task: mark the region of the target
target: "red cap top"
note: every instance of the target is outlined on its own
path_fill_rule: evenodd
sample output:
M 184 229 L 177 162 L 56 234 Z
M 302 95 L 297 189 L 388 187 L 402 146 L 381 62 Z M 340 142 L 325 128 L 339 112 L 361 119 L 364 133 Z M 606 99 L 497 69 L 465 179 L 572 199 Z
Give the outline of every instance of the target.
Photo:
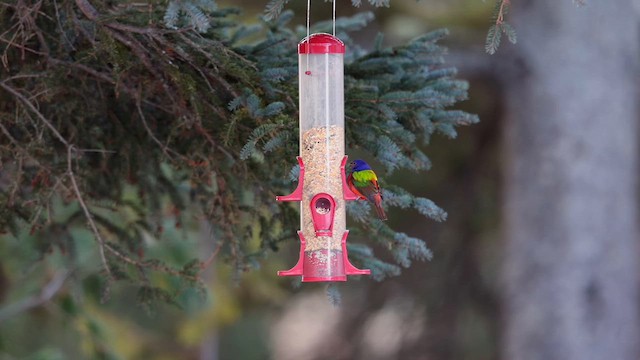
M 336 37 L 332 35 L 324 33 L 316 33 L 318 34 L 313 34 L 301 41 L 298 46 L 298 53 L 301 54 L 345 54 L 345 46 L 343 42 Z

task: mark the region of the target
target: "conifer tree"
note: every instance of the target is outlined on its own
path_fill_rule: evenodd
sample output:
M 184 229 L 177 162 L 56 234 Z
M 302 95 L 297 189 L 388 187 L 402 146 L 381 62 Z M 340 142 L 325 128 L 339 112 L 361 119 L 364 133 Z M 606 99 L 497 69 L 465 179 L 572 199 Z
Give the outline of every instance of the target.
M 158 286 L 158 277 L 181 279 L 175 287 L 200 286 L 199 272 L 216 256 L 232 265 L 238 275 L 257 266 L 265 256 L 271 256 L 287 242 L 295 241 L 300 218 L 295 208 L 274 202 L 274 196 L 291 190 L 297 171 L 293 165 L 298 148 L 286 145 L 297 142 L 297 44 L 306 31 L 289 23 L 294 14 L 281 8 L 286 1 L 272 1 L 267 8 L 268 16 L 256 25 L 238 24 L 239 9 L 218 6 L 213 0 L 146 1 L 145 6 L 124 1 L 44 0 L 33 2 L 2 0 L 0 4 L 0 187 L 0 235 L 32 250 L 38 260 L 56 248 L 68 254 L 73 268 L 75 248 L 81 247 L 78 232 L 90 230 L 100 271 L 108 289 L 111 281 L 128 281 L 139 287 L 139 302 L 146 304 L 155 299 L 173 302 L 176 292 Z M 347 142 L 352 149 L 360 149 L 377 161 L 384 178 L 398 169 L 425 171 L 432 165 L 422 149 L 436 133 L 455 139 L 456 127 L 477 122 L 477 117 L 450 107 L 467 97 L 467 82 L 455 79 L 455 69 L 444 64 L 445 48 L 437 43 L 448 33 L 438 29 L 397 47 L 385 48 L 379 35 L 372 51 L 364 51 L 348 35 L 365 27 L 374 15 L 365 12 L 336 21 L 337 34 L 348 46 L 345 71 Z M 413 261 L 432 257 L 423 239 L 413 238 L 372 217 L 368 203 L 355 202 L 348 208 L 353 236 L 349 250 L 353 261 L 372 270 L 372 277 L 377 280 L 396 275 Z M 162 236 L 168 217 L 176 229 L 193 226 L 204 220 L 211 225 L 210 237 L 216 245 L 210 257 L 181 262 L 147 255 L 145 244 Z M 395 185 L 384 182 L 386 207 L 410 208 L 435 221 L 445 221 L 447 214 L 429 199 L 418 197 Z M 390 264 L 379 259 L 365 239 L 371 239 L 389 249 L 394 261 Z M 311 31 L 329 31 L 331 22 L 320 22 Z M 369 1 L 380 6 L 385 1 Z

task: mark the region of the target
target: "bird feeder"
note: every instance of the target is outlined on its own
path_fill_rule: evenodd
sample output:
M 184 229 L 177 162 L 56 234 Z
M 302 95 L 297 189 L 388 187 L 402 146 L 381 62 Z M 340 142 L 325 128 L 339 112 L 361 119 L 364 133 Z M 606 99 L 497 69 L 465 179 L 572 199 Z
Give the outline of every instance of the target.
M 344 82 L 343 67 L 345 47 L 343 42 L 333 35 L 321 33 L 309 35 L 298 44 L 299 62 L 299 109 L 300 155 L 297 159 L 299 164 L 300 171 L 296 190 L 291 195 L 275 197 L 277 201 L 300 201 L 301 229 L 298 233 L 300 241 L 300 253 L 298 262 L 291 270 L 277 272 L 279 276 L 302 276 L 302 282 L 337 281 L 346 281 L 348 275 L 359 275 L 370 274 L 370 270 L 359 270 L 351 264 L 347 256 L 346 241 L 349 233 L 346 229 L 346 201 L 359 198 L 347 187 L 345 172 L 346 157 L 345 152 L 344 108 Z

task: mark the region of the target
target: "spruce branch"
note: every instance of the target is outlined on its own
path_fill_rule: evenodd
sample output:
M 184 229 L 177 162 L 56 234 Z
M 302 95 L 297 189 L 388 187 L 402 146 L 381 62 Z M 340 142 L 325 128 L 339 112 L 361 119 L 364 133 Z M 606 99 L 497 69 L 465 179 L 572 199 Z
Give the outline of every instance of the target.
M 185 14 L 184 19 L 190 26 L 188 27 L 201 33 L 205 33 L 210 29 L 211 25 L 210 20 L 205 12 L 211 13 L 217 9 L 217 3 L 213 0 L 170 0 L 165 12 L 164 18 L 163 18 L 165 26 L 171 29 L 178 29 L 178 22 L 181 18 L 181 14 Z
M 486 52 L 492 55 L 495 54 L 500 45 L 503 32 L 509 41 L 514 44 L 517 42 L 517 38 L 515 30 L 512 26 L 505 21 L 505 17 L 509 11 L 510 5 L 510 0 L 497 0 L 493 15 L 493 23 L 488 30 L 485 45 Z
M 277 19 L 280 15 L 284 7 L 288 2 L 290 0 L 270 0 L 267 4 L 265 8 L 265 15 L 264 15 L 266 20 L 269 21 Z
M 493 55 L 499 47 L 501 40 L 502 32 L 500 29 L 500 25 L 494 24 L 488 30 L 486 39 L 485 44 L 485 51 L 489 54 Z

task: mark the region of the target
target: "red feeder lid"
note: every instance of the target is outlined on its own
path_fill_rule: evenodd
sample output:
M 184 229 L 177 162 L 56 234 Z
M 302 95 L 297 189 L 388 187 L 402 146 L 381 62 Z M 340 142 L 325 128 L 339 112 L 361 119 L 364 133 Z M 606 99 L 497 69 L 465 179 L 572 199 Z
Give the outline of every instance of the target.
M 345 44 L 339 39 L 332 35 L 324 33 L 316 33 L 318 34 L 313 34 L 299 42 L 298 49 L 299 54 L 345 54 Z

